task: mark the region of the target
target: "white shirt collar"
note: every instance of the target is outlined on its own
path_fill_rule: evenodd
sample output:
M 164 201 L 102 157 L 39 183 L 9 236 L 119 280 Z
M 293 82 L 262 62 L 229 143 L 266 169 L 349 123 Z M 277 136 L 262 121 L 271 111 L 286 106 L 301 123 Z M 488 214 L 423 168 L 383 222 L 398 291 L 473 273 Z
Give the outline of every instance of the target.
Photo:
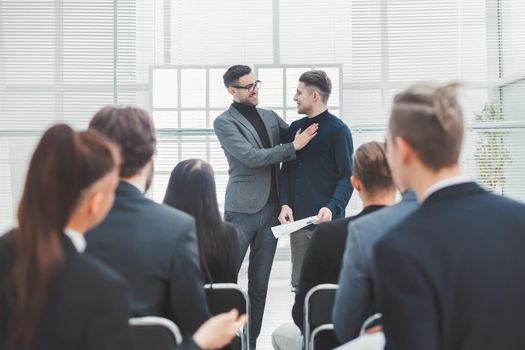
M 84 235 L 83 235 L 77 231 L 74 230 L 69 228 L 65 228 L 64 231 L 65 235 L 68 236 L 74 246 L 79 253 L 83 253 L 85 251 L 86 247 L 86 241 Z
M 464 175 L 459 175 L 461 176 L 457 176 L 444 179 L 437 182 L 430 186 L 425 192 L 421 200 L 421 202 L 423 202 L 432 194 L 442 189 L 450 186 L 464 183 L 473 182 L 472 178 L 468 176 Z

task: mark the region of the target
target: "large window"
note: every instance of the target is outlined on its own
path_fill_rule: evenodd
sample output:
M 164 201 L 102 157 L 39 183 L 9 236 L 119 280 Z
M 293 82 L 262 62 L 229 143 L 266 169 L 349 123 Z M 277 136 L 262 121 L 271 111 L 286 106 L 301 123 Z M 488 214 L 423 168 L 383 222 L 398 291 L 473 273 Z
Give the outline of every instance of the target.
M 2 208 L 0 212 L 0 231 L 14 225 L 14 214 L 20 195 L 30 154 L 43 130 L 53 123 L 66 122 L 77 128 L 85 128 L 92 114 L 103 105 L 118 103 L 137 103 L 136 72 L 137 52 L 136 47 L 137 19 L 137 9 L 134 1 L 122 0 L 98 2 L 75 0 L 1 0 L 0 5 L 0 160 L 2 182 L 0 193 Z
M 231 101 L 220 80 L 224 69 L 233 63 L 254 65 L 263 84 L 260 97 L 261 107 L 273 108 L 289 122 L 297 118 L 291 98 L 298 73 L 311 67 L 326 68 L 339 85 L 329 107 L 351 127 L 356 147 L 369 140 L 383 140 L 392 96 L 416 80 L 431 79 L 440 81 L 461 80 L 466 86 L 462 97 L 468 129 L 462 160 L 463 169 L 491 189 L 525 201 L 524 123 L 525 59 L 524 22 L 525 2 L 517 0 L 429 0 L 414 2 L 403 0 L 329 0 L 322 3 L 311 0 L 208 1 L 204 0 L 118 0 L 99 2 L 80 0 L 0 0 L 0 190 L 0 230 L 12 226 L 29 157 L 41 132 L 53 122 L 67 122 L 80 129 L 85 128 L 94 111 L 106 104 L 136 104 L 151 112 L 159 129 L 159 147 L 156 177 L 152 197 L 161 201 L 169 172 L 180 158 L 199 157 L 210 160 L 216 167 L 220 201 L 227 178 L 227 171 L 222 152 L 211 129 L 212 121 Z M 348 209 L 352 214 L 360 209 L 360 202 L 355 194 Z M 167 73 L 154 67 L 174 67 Z
M 200 158 L 209 162 L 214 167 L 220 208 L 223 207 L 225 190 L 228 179 L 226 158 L 212 130 L 214 118 L 228 108 L 232 99 L 223 84 L 222 76 L 228 67 L 224 66 L 154 66 L 151 70 L 151 85 L 152 113 L 160 141 L 156 163 L 156 173 L 153 189 L 153 198 L 158 201 L 162 201 L 171 171 L 180 160 L 190 158 Z M 327 64 L 316 67 L 305 65 L 255 65 L 255 72 L 263 84 L 260 94 L 260 105 L 275 111 L 289 123 L 301 117 L 297 113 L 293 99 L 300 74 L 309 69 L 317 68 L 325 70 L 333 80 L 332 96 L 329 101 L 329 108 L 335 115 L 339 115 L 342 103 L 341 94 L 342 69 L 340 65 Z

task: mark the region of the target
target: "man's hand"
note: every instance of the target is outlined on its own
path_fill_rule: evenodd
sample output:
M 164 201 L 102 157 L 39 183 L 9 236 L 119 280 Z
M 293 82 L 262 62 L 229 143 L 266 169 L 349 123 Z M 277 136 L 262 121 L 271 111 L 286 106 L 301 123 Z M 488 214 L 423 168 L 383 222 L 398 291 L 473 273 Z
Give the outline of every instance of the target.
M 230 343 L 232 340 L 246 322 L 246 316 L 241 314 L 240 318 L 237 310 L 234 309 L 229 312 L 220 314 L 210 318 L 200 326 L 193 336 L 193 339 L 200 348 L 205 350 L 221 348 Z
M 317 134 L 318 127 L 318 123 L 314 123 L 302 132 L 301 133 L 301 129 L 298 130 L 295 136 L 293 143 L 293 145 L 296 151 L 300 150 L 306 146 Z
M 319 211 L 317 218 L 314 222 L 313 220 L 313 224 L 319 224 L 323 222 L 331 221 L 332 219 L 332 213 L 330 209 L 326 207 L 322 207 Z
M 293 213 L 292 209 L 287 205 L 283 205 L 279 216 L 278 219 L 281 224 L 284 224 L 294 222 Z

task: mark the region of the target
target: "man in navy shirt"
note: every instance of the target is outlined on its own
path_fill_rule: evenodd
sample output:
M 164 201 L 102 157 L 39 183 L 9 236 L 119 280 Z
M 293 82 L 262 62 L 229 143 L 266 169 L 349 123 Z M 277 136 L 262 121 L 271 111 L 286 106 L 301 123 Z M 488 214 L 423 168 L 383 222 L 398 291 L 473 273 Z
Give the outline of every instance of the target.
M 317 123 L 319 128 L 316 137 L 305 147 L 296 153 L 296 159 L 283 164 L 280 179 L 280 192 L 281 210 L 278 221 L 282 224 L 312 216 L 317 214 L 316 224 L 345 216 L 345 209 L 350 199 L 353 189 L 349 180 L 352 173 L 352 164 L 351 160 L 353 151 L 352 137 L 349 128 L 337 117 L 328 112 L 327 105 L 332 86 L 330 79 L 324 71 L 318 70 L 312 70 L 302 74 L 299 80 L 299 84 L 294 99 L 297 104 L 298 113 L 307 116 L 292 123 L 289 130 L 289 141 L 293 140 L 296 134 L 306 129 L 312 124 Z M 292 274 L 292 286 L 295 290 L 298 284 L 303 260 L 313 229 L 308 227 L 291 234 Z

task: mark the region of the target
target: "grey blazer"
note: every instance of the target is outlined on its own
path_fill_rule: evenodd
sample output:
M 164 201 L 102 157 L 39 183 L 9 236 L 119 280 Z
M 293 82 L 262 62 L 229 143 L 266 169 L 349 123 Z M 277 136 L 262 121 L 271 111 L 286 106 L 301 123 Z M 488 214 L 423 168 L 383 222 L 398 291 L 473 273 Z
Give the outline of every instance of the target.
M 281 144 L 287 140 L 288 132 L 288 126 L 274 111 L 256 108 L 267 130 L 272 148 L 265 149 L 255 129 L 247 119 L 231 105 L 230 108 L 217 117 L 214 122 L 214 129 L 226 156 L 229 166 L 228 172 L 230 176 L 226 187 L 225 204 L 225 211 L 229 211 L 241 213 L 256 213 L 264 207 L 269 196 L 271 184 L 271 165 L 276 164 L 276 180 L 279 180 L 279 163 L 294 160 L 296 156 L 293 143 Z
M 378 311 L 374 290 L 376 280 L 373 265 L 373 249 L 376 243 L 393 227 L 399 223 L 418 207 L 414 192 L 405 192 L 400 203 L 387 207 L 350 223 L 349 227 L 342 267 L 339 279 L 339 285 L 332 313 L 334 326 L 338 340 L 345 343 L 358 336 L 360 328 L 365 319 Z

